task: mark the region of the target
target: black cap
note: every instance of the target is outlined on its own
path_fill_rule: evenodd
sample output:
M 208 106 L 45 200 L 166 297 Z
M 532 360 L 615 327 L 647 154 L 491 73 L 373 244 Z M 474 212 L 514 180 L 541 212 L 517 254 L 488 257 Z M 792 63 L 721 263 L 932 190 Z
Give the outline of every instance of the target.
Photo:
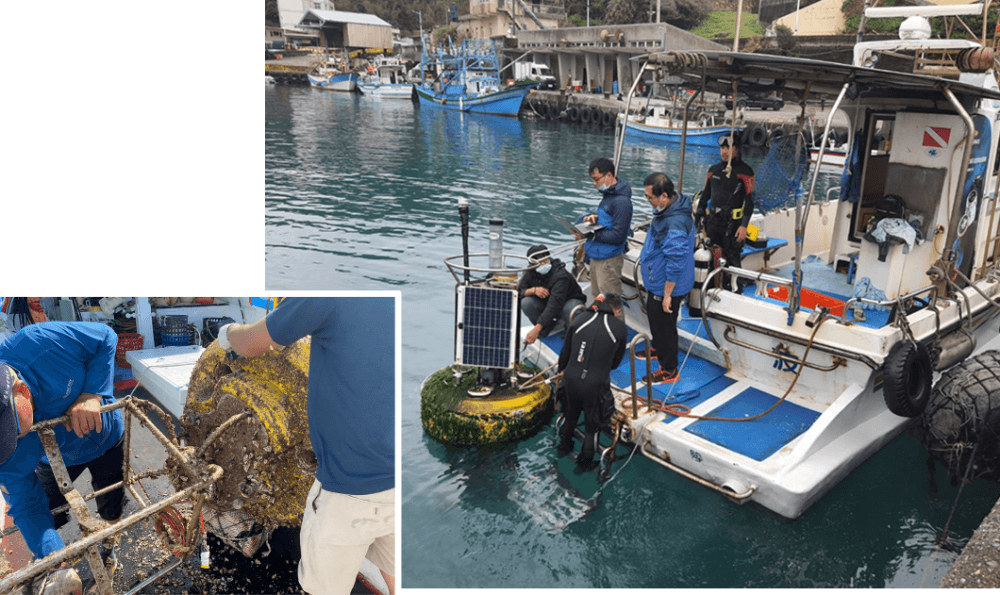
M 527 252 L 528 259 L 534 262 L 538 262 L 549 257 L 549 253 L 547 248 L 545 245 L 539 244 L 530 247 Z
M 14 399 L 13 387 L 16 378 L 12 369 L 0 363 L 0 465 L 6 462 L 15 451 L 18 439 L 18 425 L 13 403 Z

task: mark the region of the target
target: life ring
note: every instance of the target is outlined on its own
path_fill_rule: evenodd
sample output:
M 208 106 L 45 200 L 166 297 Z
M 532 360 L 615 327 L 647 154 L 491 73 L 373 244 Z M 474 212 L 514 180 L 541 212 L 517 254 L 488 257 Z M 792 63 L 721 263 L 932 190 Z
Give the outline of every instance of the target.
M 610 127 L 614 125 L 615 121 L 615 116 L 612 112 L 608 111 L 602 113 L 601 118 L 601 122 L 604 127 Z
M 590 109 L 586 108 L 582 108 L 580 111 L 580 122 L 583 124 L 590 124 L 592 120 L 592 113 Z
M 768 135 L 766 130 L 761 125 L 754 125 L 747 136 L 747 141 L 751 147 L 762 147 L 768 141 Z
M 580 110 L 575 106 L 570 106 L 567 110 L 567 116 L 570 121 L 575 122 L 579 122 L 580 118 Z
M 885 402 L 891 412 L 902 417 L 916 417 L 923 412 L 931 395 L 933 370 L 927 348 L 923 344 L 902 340 L 892 347 L 885 361 L 884 381 L 882 389 Z
M 432 438 L 445 443 L 465 446 L 494 444 L 519 440 L 529 436 L 550 421 L 553 410 L 553 400 L 548 384 L 540 384 L 536 388 L 521 392 L 505 389 L 495 390 L 490 396 L 482 398 L 469 397 L 468 392 L 474 386 L 477 375 L 474 371 L 456 381 L 457 366 L 449 366 L 432 374 L 421 388 L 421 418 L 423 427 Z

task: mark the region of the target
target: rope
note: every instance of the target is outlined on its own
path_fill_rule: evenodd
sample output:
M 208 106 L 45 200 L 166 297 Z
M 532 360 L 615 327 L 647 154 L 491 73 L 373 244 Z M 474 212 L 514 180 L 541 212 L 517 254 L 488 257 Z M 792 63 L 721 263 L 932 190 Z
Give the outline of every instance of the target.
M 791 384 L 779 400 L 766 410 L 752 417 L 740 418 L 730 418 L 711 416 L 699 416 L 690 414 L 691 408 L 682 404 L 665 404 L 666 398 L 659 406 L 654 398 L 637 397 L 638 402 L 647 406 L 652 410 L 679 417 L 704 420 L 736 422 L 745 422 L 760 419 L 774 410 L 786 399 L 797 383 L 805 366 L 803 364 L 798 366 L 795 376 Z M 813 344 L 820 326 L 828 319 L 824 317 L 819 320 L 814 328 L 801 361 L 805 362 Z

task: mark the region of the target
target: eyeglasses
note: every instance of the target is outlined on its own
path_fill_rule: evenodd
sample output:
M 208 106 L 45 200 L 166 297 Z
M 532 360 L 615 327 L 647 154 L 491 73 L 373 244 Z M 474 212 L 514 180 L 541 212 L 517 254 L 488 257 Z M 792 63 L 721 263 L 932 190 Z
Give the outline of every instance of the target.
M 595 184 L 597 183 L 608 175 L 608 173 L 598 173 L 596 176 L 592 174 L 590 177 Z

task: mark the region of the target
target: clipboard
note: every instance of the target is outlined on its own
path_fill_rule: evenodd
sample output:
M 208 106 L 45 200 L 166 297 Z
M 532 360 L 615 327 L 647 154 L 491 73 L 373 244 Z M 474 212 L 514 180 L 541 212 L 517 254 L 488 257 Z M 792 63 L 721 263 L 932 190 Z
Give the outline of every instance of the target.
M 604 225 L 593 223 L 585 223 L 574 224 L 570 222 L 565 218 L 561 216 L 553 214 L 553 217 L 568 231 L 578 233 L 583 236 L 588 236 L 599 230 L 604 229 Z

